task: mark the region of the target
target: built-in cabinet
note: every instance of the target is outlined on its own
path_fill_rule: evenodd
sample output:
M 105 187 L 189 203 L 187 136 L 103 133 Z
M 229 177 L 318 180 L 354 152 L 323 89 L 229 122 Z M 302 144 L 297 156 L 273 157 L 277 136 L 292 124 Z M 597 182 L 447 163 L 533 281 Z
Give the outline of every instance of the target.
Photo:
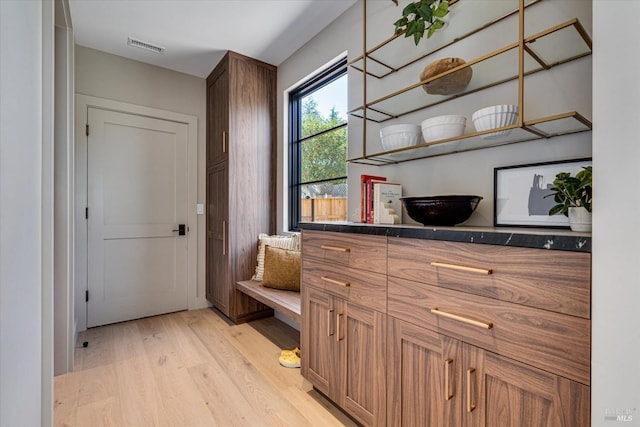
M 310 230 L 303 229 L 302 326 L 303 375 L 318 389 L 364 425 L 413 426 L 584 426 L 590 423 L 590 252 L 554 250 Z M 385 397 L 375 394 L 385 389 Z
M 348 161 L 377 166 L 454 153 L 494 147 L 592 130 L 591 121 L 578 111 L 562 111 L 540 117 L 531 117 L 524 112 L 525 82 L 529 76 L 541 72 L 553 79 L 549 69 L 591 55 L 593 41 L 578 18 L 556 23 L 552 15 L 548 16 L 550 27 L 532 34 L 526 32 L 525 19 L 531 10 L 545 7 L 545 0 L 507 0 L 492 3 L 490 8 L 478 2 L 450 1 L 452 26 L 436 33 L 436 37 L 423 41 L 416 47 L 411 39 L 405 39 L 403 34 L 395 35 L 373 46 L 366 46 L 363 54 L 348 62 L 351 68 L 360 72 L 363 80 L 363 103 L 350 111 L 351 116 L 362 119 L 363 133 L 362 154 Z M 509 103 L 519 106 L 519 116 L 516 123 L 496 128 L 506 135 L 498 137 L 490 130 L 465 132 L 462 136 L 419 143 L 415 146 L 386 151 L 378 149 L 372 140 L 377 140 L 380 127 L 400 123 L 406 123 L 407 118 L 415 120 L 412 113 L 424 112 L 423 120 L 438 114 L 432 114 L 433 108 L 466 96 L 482 92 L 488 103 L 492 101 L 490 90 L 509 82 L 517 82 L 516 89 Z M 416 64 L 426 65 L 440 58 L 458 56 L 457 49 L 461 44 L 474 46 L 471 50 L 475 52 L 466 57 L 466 63 L 420 81 L 408 68 Z M 457 92 L 444 95 L 424 93 L 423 86 L 432 82 L 471 67 L 473 77 L 467 87 Z M 493 36 L 484 37 L 499 26 L 506 25 L 515 31 L 505 31 L 499 36 L 505 44 L 487 51 L 485 45 Z M 367 41 L 367 0 L 363 4 L 363 38 Z M 457 111 L 466 116 L 470 124 L 472 111 Z M 407 83 L 399 87 L 390 81 L 403 81 Z M 529 92 L 539 96 L 532 87 Z M 377 88 L 391 88 L 385 92 Z
M 216 308 L 236 322 L 245 321 L 271 311 L 267 307 L 235 289 L 235 282 L 249 279 L 254 271 L 257 252 L 257 237 L 260 233 L 273 232 L 275 221 L 275 206 L 273 198 L 275 187 L 275 177 L 272 170 L 275 152 L 276 67 L 232 52 L 228 52 L 207 79 L 207 118 L 206 157 L 207 161 L 206 248 L 206 297 Z
M 343 408 L 357 420 L 365 425 L 384 425 L 386 414 L 386 383 L 384 370 L 386 355 L 386 305 L 383 297 L 386 293 L 386 249 L 384 238 L 372 237 L 354 242 L 339 235 L 326 235 L 304 232 L 303 237 L 303 267 L 301 344 L 302 348 L 302 374 L 320 391 Z
M 590 388 L 585 385 L 482 349 L 453 338 L 413 324 L 389 317 L 388 402 L 388 426 L 458 426 L 462 427 L 527 426 L 585 426 L 590 424 Z

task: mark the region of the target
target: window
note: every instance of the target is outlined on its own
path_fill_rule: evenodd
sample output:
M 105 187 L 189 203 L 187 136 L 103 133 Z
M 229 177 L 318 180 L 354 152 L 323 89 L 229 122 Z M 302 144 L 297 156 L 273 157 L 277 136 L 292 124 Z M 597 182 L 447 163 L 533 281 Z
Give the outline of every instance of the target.
M 290 102 L 289 119 L 290 126 L 289 187 L 289 225 L 291 230 L 297 230 L 299 221 L 345 221 L 347 216 L 347 71 L 346 57 L 337 63 L 309 80 L 290 92 Z

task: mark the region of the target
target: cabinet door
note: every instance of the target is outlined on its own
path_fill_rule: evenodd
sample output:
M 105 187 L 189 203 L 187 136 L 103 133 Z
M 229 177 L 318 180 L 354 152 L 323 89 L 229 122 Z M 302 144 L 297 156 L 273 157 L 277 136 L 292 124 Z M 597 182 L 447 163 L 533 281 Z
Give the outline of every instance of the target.
M 463 375 L 465 384 L 465 398 L 463 414 L 465 427 L 509 427 L 513 426 L 530 427 L 578 427 L 590 425 L 590 387 L 489 352 L 465 344 L 464 356 L 465 362 Z
M 228 151 L 229 111 L 229 73 L 226 66 L 220 69 L 220 73 L 209 83 L 207 90 L 207 114 L 208 118 L 207 135 L 207 165 L 211 165 L 217 163 L 226 159 Z
M 387 405 L 387 426 L 461 426 L 462 386 L 461 370 L 462 364 L 462 343 L 458 341 L 432 331 L 389 317 L 388 322 Z
M 303 355 L 301 363 L 302 373 L 319 391 L 332 398 L 335 393 L 330 387 L 335 388 L 334 378 L 339 365 L 334 354 L 334 343 L 336 339 L 336 318 L 333 298 L 327 293 L 308 286 L 302 286 L 302 309 L 303 317 L 301 335 L 301 350 Z
M 346 312 L 337 311 L 336 341 L 340 346 L 338 350 L 344 373 L 341 378 L 341 387 L 342 395 L 339 404 L 355 418 L 363 424 L 369 426 L 383 426 L 386 422 L 386 380 L 385 376 L 386 344 L 385 315 L 377 311 L 352 304 L 335 305 L 340 310 L 346 307 Z
M 231 294 L 233 290 L 229 281 L 228 271 L 228 170 L 225 163 L 221 163 L 210 169 L 207 174 L 207 263 L 209 267 L 207 273 L 207 298 L 218 309 L 228 316 L 231 302 Z

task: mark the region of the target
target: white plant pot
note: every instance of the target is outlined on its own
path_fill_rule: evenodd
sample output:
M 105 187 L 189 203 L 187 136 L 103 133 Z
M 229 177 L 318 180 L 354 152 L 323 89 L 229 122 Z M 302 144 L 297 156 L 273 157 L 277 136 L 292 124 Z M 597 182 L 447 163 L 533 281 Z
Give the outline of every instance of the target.
M 569 207 L 568 212 L 569 224 L 572 231 L 583 232 L 592 232 L 592 213 L 588 211 L 583 207 Z

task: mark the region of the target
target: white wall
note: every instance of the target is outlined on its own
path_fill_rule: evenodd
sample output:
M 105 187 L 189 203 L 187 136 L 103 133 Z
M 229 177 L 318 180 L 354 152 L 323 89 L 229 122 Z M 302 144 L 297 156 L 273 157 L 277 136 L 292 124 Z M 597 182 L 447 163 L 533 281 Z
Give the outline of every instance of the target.
M 16 1 L 0 1 L 0 130 L 0 426 L 30 426 L 49 425 L 52 421 L 52 283 L 53 254 L 52 250 L 53 196 L 47 183 L 53 183 L 53 3 L 46 1 Z
M 64 374 L 73 369 L 73 359 L 75 347 L 73 301 L 74 213 L 73 136 L 74 97 L 73 82 L 73 62 L 74 42 L 69 9 L 67 0 L 56 0 L 55 55 L 55 131 L 54 154 L 54 273 L 54 375 Z
M 204 203 L 205 197 L 206 148 L 205 143 L 206 119 L 206 80 L 204 79 L 120 57 L 80 46 L 76 46 L 75 57 L 75 87 L 76 93 L 195 116 L 198 118 L 198 145 L 197 198 L 199 203 Z M 80 232 L 76 236 L 76 286 L 75 307 L 78 330 L 83 330 L 86 326 L 86 304 L 84 300 L 86 259 L 86 235 Z M 197 293 L 196 297 L 203 298 L 205 294 L 205 216 L 199 214 L 197 224 Z M 76 158 L 76 218 L 83 218 L 86 199 L 86 180 L 79 176 L 81 158 Z
M 640 85 L 637 80 L 640 73 L 640 58 L 637 54 L 640 29 L 637 24 L 640 17 L 640 2 L 621 0 L 597 0 L 593 2 L 594 14 L 594 133 L 593 137 L 594 189 L 595 198 L 593 224 L 592 372 L 592 426 L 603 426 L 616 424 L 604 421 L 605 414 L 619 410 L 632 416 L 634 420 L 620 425 L 640 426 L 640 290 L 638 268 L 640 251 L 636 243 L 640 240 L 640 200 L 633 189 L 640 181 L 640 145 L 638 139 L 638 118 L 640 114 Z
M 403 183 L 404 195 L 450 194 L 477 194 L 485 197 L 467 225 L 493 225 L 493 168 L 502 166 L 587 157 L 591 157 L 591 133 L 586 133 L 503 147 L 403 163 L 396 166 L 373 167 L 350 164 L 348 169 L 349 199 L 349 219 L 359 218 L 359 176 L 363 173 L 383 174 L 391 181 Z M 278 195 L 278 231 L 286 230 L 287 195 L 286 159 L 286 98 L 281 94 L 347 49 L 350 61 L 362 53 L 362 3 L 358 2 L 322 32 L 279 66 L 278 75 L 278 137 L 278 187 L 281 191 Z M 525 120 L 576 110 L 591 119 L 591 58 L 589 57 L 528 78 L 525 85 Z M 384 80 L 368 80 L 369 100 L 419 81 L 418 76 L 425 65 L 440 57 L 455 56 L 471 59 L 507 44 L 503 36 L 517 37 L 517 21 L 513 19 L 482 36 L 481 51 L 473 39 L 439 53 Z M 421 112 L 385 124 L 408 122 L 419 124 L 425 118 L 442 114 L 463 114 L 468 117 L 467 132 L 474 131 L 470 118 L 473 111 L 488 105 L 500 103 L 517 103 L 517 86 L 511 83 Z M 591 34 L 591 3 L 579 0 L 566 0 L 562 2 L 544 2 L 527 11 L 526 35 L 530 35 L 577 16 Z M 368 1 L 368 47 L 373 46 L 393 34 L 393 23 L 402 11 L 389 1 Z M 349 157 L 356 157 L 362 154 L 362 120 L 355 118 L 349 118 Z M 349 106 L 354 108 L 362 104 L 362 73 L 349 69 Z M 367 126 L 368 152 L 381 151 L 378 134 L 381 125 L 372 123 Z M 466 16 L 459 16 L 457 22 L 454 8 L 451 27 L 465 25 Z M 504 0 L 491 0 L 478 5 L 481 10 L 492 3 L 504 3 Z M 403 40 L 405 49 L 415 49 L 412 40 Z M 430 40 L 424 40 L 418 48 L 426 51 Z M 407 217 L 404 222 L 413 222 Z

